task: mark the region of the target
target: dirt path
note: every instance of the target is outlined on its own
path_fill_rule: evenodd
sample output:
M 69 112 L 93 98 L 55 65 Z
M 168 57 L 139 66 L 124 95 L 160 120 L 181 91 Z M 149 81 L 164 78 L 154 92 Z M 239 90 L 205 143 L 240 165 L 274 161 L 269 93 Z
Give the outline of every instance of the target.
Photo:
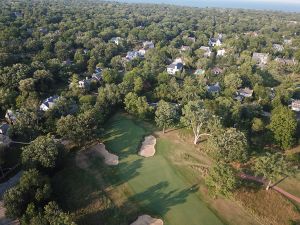
M 300 203 L 300 198 L 293 195 L 276 186 L 273 186 L 271 183 L 270 188 L 271 188 L 275 190 L 288 198 L 293 200 L 297 202 L 298 203 Z M 245 174 L 240 174 L 239 176 L 243 179 L 245 179 L 255 181 L 263 184 L 265 185 L 269 184 L 267 183 L 269 182 L 264 179 L 260 177 L 257 177 Z

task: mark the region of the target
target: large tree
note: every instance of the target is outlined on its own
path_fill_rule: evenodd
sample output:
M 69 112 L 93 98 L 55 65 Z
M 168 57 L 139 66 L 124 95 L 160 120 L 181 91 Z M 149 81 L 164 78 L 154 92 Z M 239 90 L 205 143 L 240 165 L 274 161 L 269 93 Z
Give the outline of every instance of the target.
M 212 136 L 209 141 L 211 147 L 212 145 L 214 152 L 213 156 L 214 155 L 215 156 L 217 160 L 227 162 L 233 162 L 237 161 L 240 162 L 244 162 L 247 158 L 248 151 L 248 146 L 246 137 L 243 133 L 239 131 L 234 128 L 230 128 L 218 133 L 217 134 L 217 135 Z
M 182 111 L 182 113 L 181 122 L 185 125 L 192 129 L 194 136 L 194 144 L 197 144 L 200 138 L 203 136 L 211 135 L 210 132 L 219 127 L 220 123 L 219 124 L 219 120 L 217 117 L 212 115 L 212 113 L 205 108 L 203 101 L 189 101 L 184 107 Z
M 255 174 L 261 176 L 262 176 L 266 179 L 269 179 L 269 182 L 266 188 L 266 190 L 268 190 L 272 182 L 281 177 L 293 174 L 294 170 L 294 168 L 291 163 L 287 160 L 286 160 L 285 156 L 279 153 L 272 154 L 268 153 L 266 155 L 258 157 L 255 161 L 254 168 Z
M 155 112 L 155 121 L 158 126 L 158 127 L 163 128 L 163 133 L 165 133 L 165 129 L 173 125 L 175 121 L 178 116 L 177 110 L 176 109 L 176 105 L 166 102 L 163 100 L 161 100 L 158 104 L 157 108 Z
M 145 96 L 139 96 L 136 94 L 132 92 L 131 92 L 126 95 L 124 100 L 125 108 L 128 112 L 140 118 L 145 118 L 152 112 L 152 108 L 148 103 Z
M 282 148 L 286 149 L 290 148 L 294 144 L 297 125 L 297 121 L 294 112 L 291 111 L 288 107 L 282 106 L 278 106 L 272 111 L 271 118 L 271 122 L 269 126 L 271 131 L 273 132 L 274 137 L 276 141 Z
M 208 187 L 211 194 L 215 196 L 217 195 L 221 195 L 226 197 L 230 196 L 232 192 L 236 189 L 238 185 L 238 181 L 235 170 L 229 165 L 223 163 L 219 163 L 210 168 L 208 175 L 205 179 L 205 182 Z
M 62 146 L 58 143 L 49 135 L 45 136 L 41 136 L 37 138 L 27 146 L 23 147 L 22 158 L 22 162 L 27 165 L 34 167 L 41 168 L 54 168 L 57 164 L 58 160 L 61 158 L 63 150 L 62 151 Z

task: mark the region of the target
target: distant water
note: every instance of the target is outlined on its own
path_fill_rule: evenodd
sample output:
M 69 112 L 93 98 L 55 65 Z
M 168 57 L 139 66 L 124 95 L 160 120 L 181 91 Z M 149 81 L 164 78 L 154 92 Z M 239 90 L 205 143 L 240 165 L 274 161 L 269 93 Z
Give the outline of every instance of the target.
M 142 3 L 165 4 L 169 4 L 185 6 L 194 7 L 207 7 L 230 8 L 242 8 L 247 9 L 268 10 L 272 10 L 290 12 L 300 12 L 300 0 L 298 4 L 296 0 L 293 2 L 282 0 L 282 2 L 275 2 L 267 1 L 261 0 L 263 1 L 239 0 L 114 0 L 116 1 L 126 3 Z

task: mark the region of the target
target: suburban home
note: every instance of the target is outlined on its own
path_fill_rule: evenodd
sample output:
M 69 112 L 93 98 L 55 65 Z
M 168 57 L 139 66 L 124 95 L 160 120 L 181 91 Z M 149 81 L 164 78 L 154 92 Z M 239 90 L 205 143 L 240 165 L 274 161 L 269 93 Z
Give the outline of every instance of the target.
M 210 57 L 212 53 L 211 49 L 209 48 L 211 47 L 201 46 L 200 49 L 201 50 L 205 51 L 204 52 L 203 56 L 204 54 L 204 57 Z
M 17 118 L 17 112 L 16 114 L 13 110 L 9 109 L 6 111 L 5 117 L 8 123 L 13 124 L 16 122 Z
M 144 57 L 147 51 L 145 48 L 143 48 L 138 51 L 140 55 L 140 56 Z
M 266 65 L 268 61 L 269 57 L 269 54 L 265 53 L 255 53 L 257 52 L 253 53 L 252 59 L 258 64 L 262 65 Z
M 245 87 L 247 88 L 242 88 L 237 91 L 237 95 L 248 98 L 251 97 L 252 97 L 253 93 L 253 90 L 249 89 L 251 88 Z
M 219 38 L 210 38 L 209 41 L 208 45 L 211 47 L 220 46 L 222 45 L 222 40 Z
M 212 94 L 215 94 L 220 92 L 220 86 L 218 81 L 216 84 L 212 85 L 207 85 L 207 91 Z
M 223 70 L 222 69 L 218 67 L 214 67 L 212 70 L 212 72 L 214 75 L 218 75 L 223 73 Z
M 217 56 L 219 56 L 220 57 L 225 55 L 226 54 L 226 50 L 224 49 L 219 50 L 217 52 Z
M 101 82 L 102 80 L 102 73 L 94 73 L 92 76 L 91 80 L 93 80 L 97 82 Z
M 182 71 L 183 67 L 183 63 L 181 62 L 177 62 L 175 61 L 167 67 L 167 73 L 171 75 L 175 75 L 176 73 Z
M 0 126 L 0 134 L 5 135 L 9 134 L 8 133 L 9 127 L 10 127 L 8 123 L 2 123 Z
M 204 70 L 200 68 L 201 69 L 197 69 L 194 73 L 194 75 L 200 76 L 198 75 L 204 75 L 205 74 L 205 70 Z
M 110 41 L 116 44 L 117 45 L 119 45 L 123 39 L 120 37 L 113 37 Z
M 300 100 L 293 100 L 292 102 L 291 109 L 296 112 L 300 112 Z
M 155 47 L 153 42 L 151 41 L 147 41 L 143 42 L 143 48 L 147 49 L 151 49 Z
M 78 83 L 78 87 L 84 89 L 89 89 L 91 84 L 91 81 L 87 76 L 86 79 L 82 80 L 81 79 Z
M 51 108 L 55 105 L 55 103 L 59 98 L 59 96 L 52 96 L 44 100 L 40 106 L 40 110 L 45 111 L 49 110 Z
M 277 44 L 273 44 L 273 49 L 278 52 L 282 52 L 284 49 L 283 45 Z
M 293 65 L 297 64 L 297 61 L 294 59 L 288 59 L 276 57 L 274 61 L 276 61 L 278 63 L 286 65 Z
M 127 52 L 126 59 L 130 61 L 136 58 L 139 58 L 141 56 L 139 52 L 134 50 L 135 51 L 131 51 Z
M 284 39 L 283 42 L 285 45 L 291 45 L 292 43 L 292 39 Z

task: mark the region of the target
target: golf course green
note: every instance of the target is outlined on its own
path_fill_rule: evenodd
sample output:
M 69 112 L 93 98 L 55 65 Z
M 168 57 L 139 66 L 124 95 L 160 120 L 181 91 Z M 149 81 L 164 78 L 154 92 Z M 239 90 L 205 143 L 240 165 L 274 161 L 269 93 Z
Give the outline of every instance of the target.
M 118 166 L 107 169 L 105 179 L 115 188 L 126 183 L 130 190 L 129 194 L 127 193 L 128 200 L 133 202 L 140 208 L 139 212 L 153 216 L 162 218 L 165 224 L 170 225 L 214 225 L 223 224 L 216 214 L 202 201 L 199 194 L 197 185 L 190 183 L 168 158 L 169 155 L 176 151 L 177 144 L 169 140 L 161 138 L 157 138 L 156 151 L 155 157 L 149 158 L 144 158 L 137 155 L 137 153 L 144 136 L 151 134 L 153 130 L 150 125 L 146 126 L 139 122 L 137 122 L 125 114 L 116 114 L 108 123 L 105 130 L 105 136 L 104 143 L 109 151 L 119 156 L 120 162 Z

